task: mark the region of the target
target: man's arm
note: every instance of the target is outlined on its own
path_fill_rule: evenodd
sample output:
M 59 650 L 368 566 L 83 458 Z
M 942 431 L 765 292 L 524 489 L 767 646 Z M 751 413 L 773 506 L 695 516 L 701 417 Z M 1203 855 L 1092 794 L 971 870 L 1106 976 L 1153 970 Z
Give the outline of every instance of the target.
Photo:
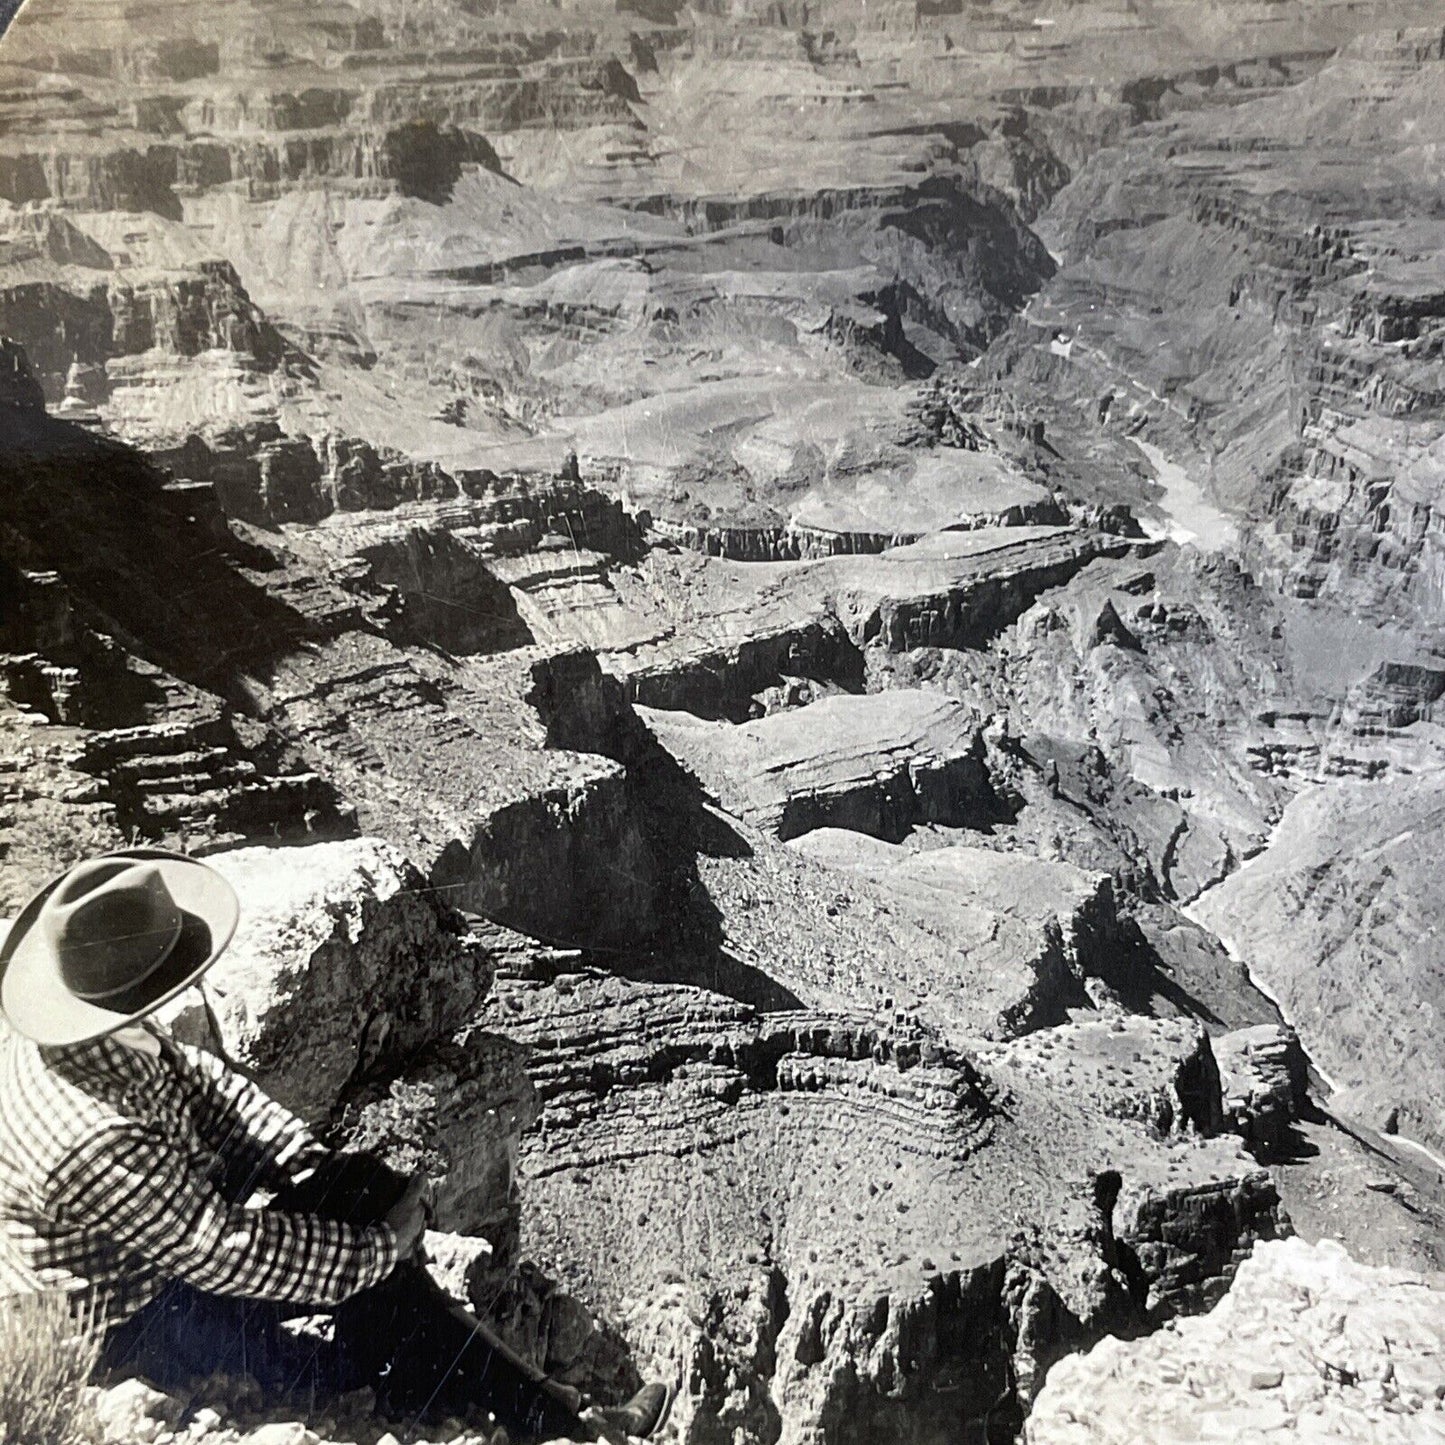
M 185 1045 L 170 1043 L 181 1058 L 195 1110 L 195 1124 L 204 1141 L 228 1163 L 228 1178 L 244 1177 L 249 1183 L 248 1193 L 259 1187 L 276 1190 L 305 1169 L 313 1167 L 331 1152 L 315 1138 L 301 1120 L 270 1097 L 260 1087 L 208 1051 Z
M 228 1203 L 191 1169 L 185 1155 L 151 1130 L 119 1122 L 95 1134 L 70 1153 L 52 1177 L 53 1204 L 61 1218 L 104 1235 L 122 1254 L 136 1256 L 162 1274 L 208 1292 L 328 1308 L 385 1278 L 399 1260 L 397 1235 L 387 1223 L 358 1228 L 311 1215 L 241 1207 Z

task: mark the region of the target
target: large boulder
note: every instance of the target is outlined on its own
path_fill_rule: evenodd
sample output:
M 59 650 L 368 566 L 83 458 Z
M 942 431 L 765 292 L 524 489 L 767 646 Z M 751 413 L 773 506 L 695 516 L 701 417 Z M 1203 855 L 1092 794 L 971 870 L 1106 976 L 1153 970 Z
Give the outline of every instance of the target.
M 488 957 L 469 944 L 464 921 L 391 846 L 375 839 L 363 838 L 286 849 L 246 848 L 208 859 L 234 886 L 240 899 L 241 921 L 233 943 L 206 977 L 206 992 L 221 1038 L 208 1039 L 208 1021 L 195 1006 L 176 1013 L 174 1024 L 181 1037 L 220 1043 L 226 1054 L 249 1070 L 279 1100 L 311 1123 L 324 1123 L 351 1086 L 456 1033 L 475 1016 L 492 980 Z

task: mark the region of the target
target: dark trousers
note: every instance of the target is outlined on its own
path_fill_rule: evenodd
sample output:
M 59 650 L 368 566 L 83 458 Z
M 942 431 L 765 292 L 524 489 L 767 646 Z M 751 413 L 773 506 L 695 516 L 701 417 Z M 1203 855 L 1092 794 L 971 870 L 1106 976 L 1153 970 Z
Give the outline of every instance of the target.
M 314 1311 L 205 1293 L 173 1280 L 152 1303 L 107 1335 L 104 1364 L 136 1370 L 164 1388 L 218 1373 L 251 1375 L 269 1396 L 324 1398 L 365 1386 L 375 1387 L 382 1410 L 396 1416 L 464 1414 L 478 1407 L 490 1412 L 515 1439 L 589 1437 L 573 1415 L 476 1335 L 418 1263 L 406 1263 L 379 1284 L 351 1298 L 332 1311 L 334 1328 L 322 1334 L 282 1329 L 283 1320 Z M 273 1207 L 364 1224 L 380 1219 L 400 1195 L 406 1181 L 366 1155 L 342 1155 L 276 1197 Z

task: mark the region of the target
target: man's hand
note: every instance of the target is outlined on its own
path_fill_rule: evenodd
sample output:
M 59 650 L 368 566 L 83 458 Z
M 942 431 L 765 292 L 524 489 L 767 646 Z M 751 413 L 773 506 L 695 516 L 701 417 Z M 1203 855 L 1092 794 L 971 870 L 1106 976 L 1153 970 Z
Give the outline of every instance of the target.
M 420 1247 L 422 1236 L 432 1215 L 434 1201 L 432 1185 L 426 1175 L 419 1173 L 412 1176 L 402 1196 L 385 1217 L 385 1222 L 396 1234 L 399 1260 L 409 1260 Z

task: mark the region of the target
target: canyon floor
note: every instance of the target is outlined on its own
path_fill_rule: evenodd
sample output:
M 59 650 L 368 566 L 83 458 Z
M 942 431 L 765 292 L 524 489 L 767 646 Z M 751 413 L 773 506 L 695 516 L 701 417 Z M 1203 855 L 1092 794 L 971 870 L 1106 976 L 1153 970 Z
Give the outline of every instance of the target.
M 219 1044 L 328 1136 L 439 1180 L 436 1273 L 538 1364 L 607 1401 L 660 1377 L 678 1392 L 661 1438 L 689 1445 L 1177 1439 L 1194 1411 L 1207 1438 L 1442 1439 L 1445 1238 L 1445 889 L 1434 866 L 1445 782 L 1445 44 L 1437 5 L 1401 0 L 735 4 L 502 0 L 28 0 L 0 42 L 0 914 L 88 851 L 148 841 L 209 857 L 238 887 L 245 922 L 214 976 L 215 1017 L 175 1016 L 182 1035 Z M 114 1440 L 374 1441 L 407 1429 L 364 1408 L 258 1415 L 241 1382 L 211 1382 L 183 1400 L 123 1384 L 104 1401 Z

